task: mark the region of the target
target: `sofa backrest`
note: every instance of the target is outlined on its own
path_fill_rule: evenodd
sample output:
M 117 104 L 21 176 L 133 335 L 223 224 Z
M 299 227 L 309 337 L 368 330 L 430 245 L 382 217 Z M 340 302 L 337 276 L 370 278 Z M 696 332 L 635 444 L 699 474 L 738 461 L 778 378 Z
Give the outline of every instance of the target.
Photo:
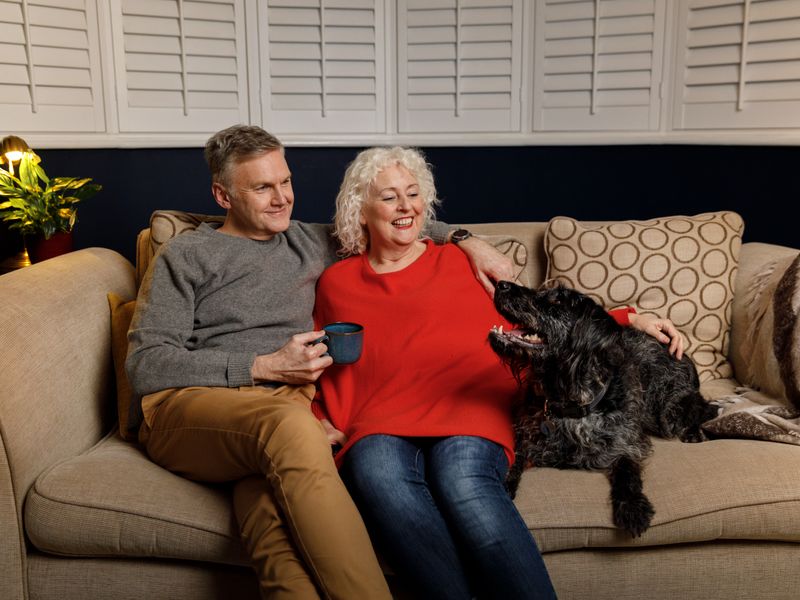
M 483 237 L 511 256 L 518 273 L 518 280 L 525 285 L 538 285 L 543 281 L 546 265 L 546 259 L 543 247 L 543 239 L 547 224 L 542 222 L 514 222 L 510 223 L 487 223 L 462 225 L 478 235 Z M 176 235 L 195 228 L 203 221 L 221 222 L 224 217 L 216 215 L 212 216 L 171 210 L 160 210 L 153 213 L 150 220 L 150 226 L 140 232 L 137 239 L 136 262 L 136 276 L 137 286 L 140 284 L 154 255 L 165 242 Z

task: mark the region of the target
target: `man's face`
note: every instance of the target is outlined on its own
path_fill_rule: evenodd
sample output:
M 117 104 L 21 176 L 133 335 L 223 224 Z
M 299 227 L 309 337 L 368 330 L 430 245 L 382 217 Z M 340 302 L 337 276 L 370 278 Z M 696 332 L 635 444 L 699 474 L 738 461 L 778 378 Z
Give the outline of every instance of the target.
M 232 235 L 260 240 L 268 240 L 278 233 L 285 231 L 289 226 L 294 199 L 291 181 L 291 173 L 281 150 L 274 150 L 244 160 L 230 167 L 227 185 L 217 182 L 212 185 L 212 192 L 218 204 L 228 211 L 225 222 L 219 231 Z

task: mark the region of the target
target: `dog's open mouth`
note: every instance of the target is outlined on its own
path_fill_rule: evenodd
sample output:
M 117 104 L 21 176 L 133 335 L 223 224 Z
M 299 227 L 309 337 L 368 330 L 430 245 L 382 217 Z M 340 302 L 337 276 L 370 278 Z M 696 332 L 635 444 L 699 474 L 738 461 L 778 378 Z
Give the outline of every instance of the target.
M 525 347 L 531 347 L 540 346 L 546 342 L 535 332 L 531 330 L 516 328 L 508 331 L 504 331 L 503 326 L 492 326 L 491 333 L 501 338 L 510 343 L 519 345 Z

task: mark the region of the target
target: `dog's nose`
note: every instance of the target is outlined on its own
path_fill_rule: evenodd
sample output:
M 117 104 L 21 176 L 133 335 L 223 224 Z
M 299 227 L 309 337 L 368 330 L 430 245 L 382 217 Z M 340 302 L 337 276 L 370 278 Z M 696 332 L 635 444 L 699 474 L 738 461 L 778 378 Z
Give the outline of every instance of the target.
M 509 281 L 501 280 L 503 281 L 499 281 L 496 285 L 496 291 L 499 291 L 504 292 L 510 290 L 512 285 Z

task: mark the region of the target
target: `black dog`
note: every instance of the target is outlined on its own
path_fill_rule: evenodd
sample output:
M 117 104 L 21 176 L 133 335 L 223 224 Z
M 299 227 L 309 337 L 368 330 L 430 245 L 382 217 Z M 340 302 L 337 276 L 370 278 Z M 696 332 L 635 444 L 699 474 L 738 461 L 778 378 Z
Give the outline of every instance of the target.
M 685 354 L 680 362 L 670 355 L 665 345 L 643 332 L 618 325 L 610 315 L 592 299 L 572 289 L 559 286 L 536 291 L 505 281 L 498 283 L 495 294 L 496 310 L 519 329 L 505 332 L 495 327 L 488 336 L 493 350 L 508 363 L 518 379 L 528 385 L 527 398 L 515 417 L 516 459 L 506 484 L 513 498 L 523 469 L 528 465 L 608 471 L 614 523 L 637 537 L 648 528 L 655 512 L 642 487 L 642 460 L 651 452 L 650 434 L 666 438 L 678 437 L 682 442 L 699 442 L 706 439 L 699 426 L 716 415 L 718 411 L 699 395 L 699 379 L 693 362 Z

